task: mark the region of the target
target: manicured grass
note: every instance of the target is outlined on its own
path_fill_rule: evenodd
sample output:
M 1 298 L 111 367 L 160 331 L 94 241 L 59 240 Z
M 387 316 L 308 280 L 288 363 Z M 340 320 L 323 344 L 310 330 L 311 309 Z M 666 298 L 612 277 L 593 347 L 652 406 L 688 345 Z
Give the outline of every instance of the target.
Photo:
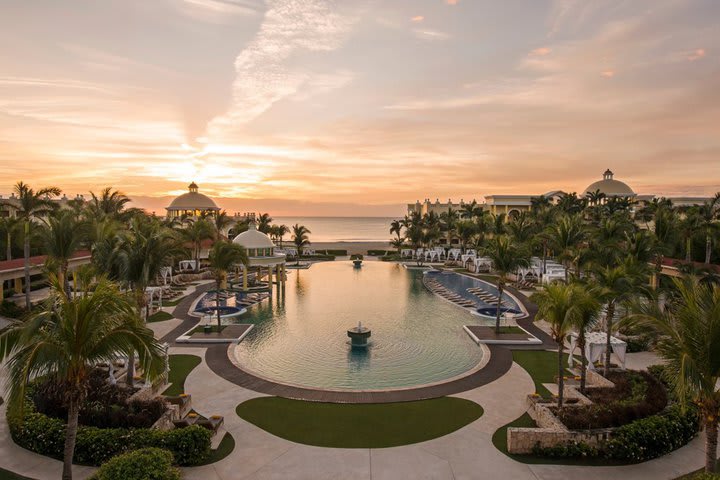
M 25 477 L 14 473 L 10 471 L 0 468 L 0 480 L 34 480 L 29 477 Z
M 211 332 L 213 333 L 217 333 L 221 332 L 225 329 L 227 325 L 222 325 L 218 327 L 218 325 L 211 325 Z M 205 333 L 205 327 L 206 326 L 202 325 L 194 328 L 190 333 L 190 335 L 197 333 Z
M 233 436 L 228 432 L 226 432 L 223 437 L 217 449 L 211 450 L 208 460 L 198 465 L 206 465 L 210 464 L 215 463 L 227 457 L 234 450 L 235 446 L 235 442 Z
M 201 358 L 194 355 L 181 354 L 179 355 L 170 355 L 169 360 L 170 368 L 168 381 L 172 384 L 163 392 L 164 395 L 175 396 L 184 393 L 184 384 L 187 377 L 194 368 L 201 363 Z
M 529 414 L 525 413 L 520 417 L 512 422 L 502 427 L 495 432 L 492 438 L 492 441 L 496 448 L 502 452 L 514 458 L 515 456 L 507 454 L 507 429 L 511 427 L 526 428 L 534 428 L 537 426 L 535 422 Z
M 550 398 L 553 395 L 541 384 L 546 383 L 554 383 L 558 372 L 557 353 L 552 351 L 546 351 L 516 350 L 512 352 L 513 356 L 513 360 L 517 363 L 529 373 L 535 384 L 535 392 L 546 398 Z M 567 365 L 568 354 L 564 354 L 563 365 Z
M 147 323 L 150 323 L 163 321 L 168 320 L 174 318 L 173 315 L 167 312 L 161 310 L 151 315 L 147 318 Z
M 500 329 L 500 334 L 528 334 L 524 330 L 517 326 L 501 326 Z
M 472 422 L 481 416 L 483 411 L 480 405 L 465 399 L 448 397 L 410 402 L 375 404 L 341 404 L 310 402 L 273 397 L 261 397 L 244 402 L 237 407 L 237 414 L 247 421 L 279 437 L 299 443 L 317 446 L 343 448 L 382 448 L 422 442 L 448 434 Z
M 165 306 L 176 306 L 188 296 L 189 295 L 184 295 L 186 296 L 182 296 L 170 301 L 164 301 L 163 304 Z

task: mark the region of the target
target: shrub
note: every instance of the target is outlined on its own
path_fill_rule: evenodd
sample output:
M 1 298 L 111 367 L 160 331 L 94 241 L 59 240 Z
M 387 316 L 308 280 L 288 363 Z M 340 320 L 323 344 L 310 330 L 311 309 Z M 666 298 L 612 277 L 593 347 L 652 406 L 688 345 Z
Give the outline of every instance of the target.
M 532 452 L 534 455 L 546 457 L 559 458 L 586 458 L 597 457 L 600 453 L 597 448 L 591 446 L 583 442 L 568 442 L 563 444 L 550 447 L 541 447 L 539 443 L 534 446 Z
M 95 480 L 175 480 L 180 479 L 180 471 L 172 466 L 173 462 L 173 455 L 170 451 L 157 448 L 144 448 L 117 456 L 104 463 L 100 468 L 90 479 Z
M 172 452 L 178 465 L 194 465 L 202 463 L 209 457 L 212 432 L 200 426 L 194 426 L 168 431 L 145 429 L 103 428 L 79 426 L 75 451 L 75 461 L 81 464 L 98 465 L 117 455 L 133 450 L 150 447 L 164 448 Z M 8 422 L 12 437 L 16 444 L 31 451 L 55 458 L 62 458 L 65 438 L 65 421 L 36 412 L 27 412 L 24 417 L 24 421 L 8 415 Z
M 89 378 L 88 395 L 80 410 L 79 424 L 104 428 L 147 428 L 153 425 L 162 415 L 166 409 L 165 401 L 160 398 L 128 401 L 134 391 L 117 385 L 112 385 L 107 382 L 107 372 L 97 369 L 92 372 Z M 38 412 L 64 421 L 67 417 L 67 408 L 65 400 L 65 392 L 64 387 L 51 379 L 47 379 L 37 382 L 32 386 L 30 396 Z
M 626 371 L 628 372 L 612 372 L 607 378 L 615 383 L 615 387 L 589 389 L 587 395 L 594 403 L 586 406 L 566 408 L 561 411 L 552 409 L 558 417 L 568 428 L 577 430 L 616 427 L 653 415 L 663 410 L 667 404 L 667 394 L 664 386 L 653 376 L 645 372 Z
M 389 254 L 390 253 L 395 253 L 391 250 L 390 250 L 368 249 L 370 250 L 367 251 L 367 255 L 372 256 L 385 256 Z
M 607 458 L 640 461 L 652 459 L 668 453 L 688 443 L 697 433 L 699 429 L 699 416 L 695 408 L 689 407 L 684 411 L 677 405 L 673 405 L 662 414 L 635 421 L 616 430 L 612 438 L 604 445 L 604 453 Z
M 23 317 L 26 311 L 26 310 L 10 300 L 4 299 L 0 305 L 0 316 L 4 316 L 8 318 L 19 319 Z

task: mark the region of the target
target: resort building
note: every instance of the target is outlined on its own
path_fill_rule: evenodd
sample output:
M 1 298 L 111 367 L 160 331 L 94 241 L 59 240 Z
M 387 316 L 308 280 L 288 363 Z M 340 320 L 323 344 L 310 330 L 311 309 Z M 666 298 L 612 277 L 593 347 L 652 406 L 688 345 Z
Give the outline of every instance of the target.
M 484 197 L 485 202 L 479 205 L 491 214 L 505 214 L 509 218 L 522 212 L 531 210 L 532 198 L 545 197 L 555 204 L 566 193 L 558 189 L 543 194 L 529 195 L 531 194 L 489 195 Z M 618 197 L 629 198 L 639 203 L 650 202 L 659 196 L 653 195 L 638 195 L 628 184 L 614 178 L 614 173 L 608 168 L 603 174 L 601 179 L 588 185 L 582 192 L 582 197 L 591 194 L 601 193 L 606 198 Z M 438 199 L 433 203 L 426 199 L 423 203 L 417 201 L 413 204 L 408 204 L 408 215 L 417 212 L 423 215 L 432 211 L 438 214 L 445 212 L 450 208 L 457 210 L 461 209 L 464 204 L 463 200 L 458 203 L 454 203 L 450 200 L 446 203 L 440 203 Z M 710 199 L 706 197 L 667 197 L 675 206 L 684 207 L 703 204 Z
M 276 247 L 268 235 L 257 230 L 255 222 L 251 221 L 248 226 L 248 230 L 239 234 L 233 239 L 233 243 L 243 246 L 247 252 L 249 262 L 246 268 L 242 268 L 242 289 L 248 291 L 248 272 L 251 268 L 257 272 L 257 278 L 262 278 L 266 269 L 268 277 L 267 286 L 271 291 L 274 277 L 275 283 L 284 284 L 286 278 L 285 271 L 286 255 L 275 251 Z
M 14 218 L 22 211 L 19 198 L 12 192 L 7 198 L 3 195 L 0 195 L 0 218 Z M 70 208 L 74 205 L 83 205 L 86 201 L 85 197 L 79 194 L 73 197 L 68 197 L 66 194 L 59 198 L 48 198 L 57 204 L 59 208 Z
M 166 209 L 168 218 L 184 217 L 193 217 L 195 218 L 206 215 L 215 215 L 221 210 L 211 198 L 203 194 L 199 193 L 199 186 L 193 181 L 188 187 L 188 192 L 176 197 Z

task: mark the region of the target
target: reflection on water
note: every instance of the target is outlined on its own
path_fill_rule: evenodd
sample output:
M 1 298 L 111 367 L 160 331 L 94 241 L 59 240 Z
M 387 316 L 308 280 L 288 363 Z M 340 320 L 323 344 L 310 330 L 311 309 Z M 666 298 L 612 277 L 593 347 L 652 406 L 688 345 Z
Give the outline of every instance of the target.
M 379 262 L 364 262 L 362 268 L 353 268 L 352 262 L 328 262 L 313 265 L 310 269 L 289 271 L 285 292 L 274 293 L 272 300 L 253 307 L 233 321 L 255 324 L 255 328 L 235 350 L 238 360 L 249 370 L 280 382 L 324 388 L 377 389 L 417 385 L 443 380 L 471 369 L 481 360 L 482 352 L 462 330 L 463 325 L 481 323 L 480 319 L 436 297 L 423 286 L 421 272 L 407 270 L 398 265 Z M 371 345 L 366 349 L 352 349 L 348 343 L 347 329 L 357 325 L 359 321 L 372 330 Z

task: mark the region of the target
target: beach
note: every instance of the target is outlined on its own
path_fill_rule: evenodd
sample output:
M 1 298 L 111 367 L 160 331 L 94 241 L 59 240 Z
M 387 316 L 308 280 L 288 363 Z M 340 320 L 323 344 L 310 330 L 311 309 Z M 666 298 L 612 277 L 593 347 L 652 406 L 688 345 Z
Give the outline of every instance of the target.
M 309 248 L 316 250 L 347 250 L 349 255 L 356 254 L 367 254 L 367 250 L 393 250 L 388 242 L 376 241 L 369 241 L 347 242 L 337 241 L 339 242 L 312 242 Z M 286 242 L 289 247 L 291 242 Z

